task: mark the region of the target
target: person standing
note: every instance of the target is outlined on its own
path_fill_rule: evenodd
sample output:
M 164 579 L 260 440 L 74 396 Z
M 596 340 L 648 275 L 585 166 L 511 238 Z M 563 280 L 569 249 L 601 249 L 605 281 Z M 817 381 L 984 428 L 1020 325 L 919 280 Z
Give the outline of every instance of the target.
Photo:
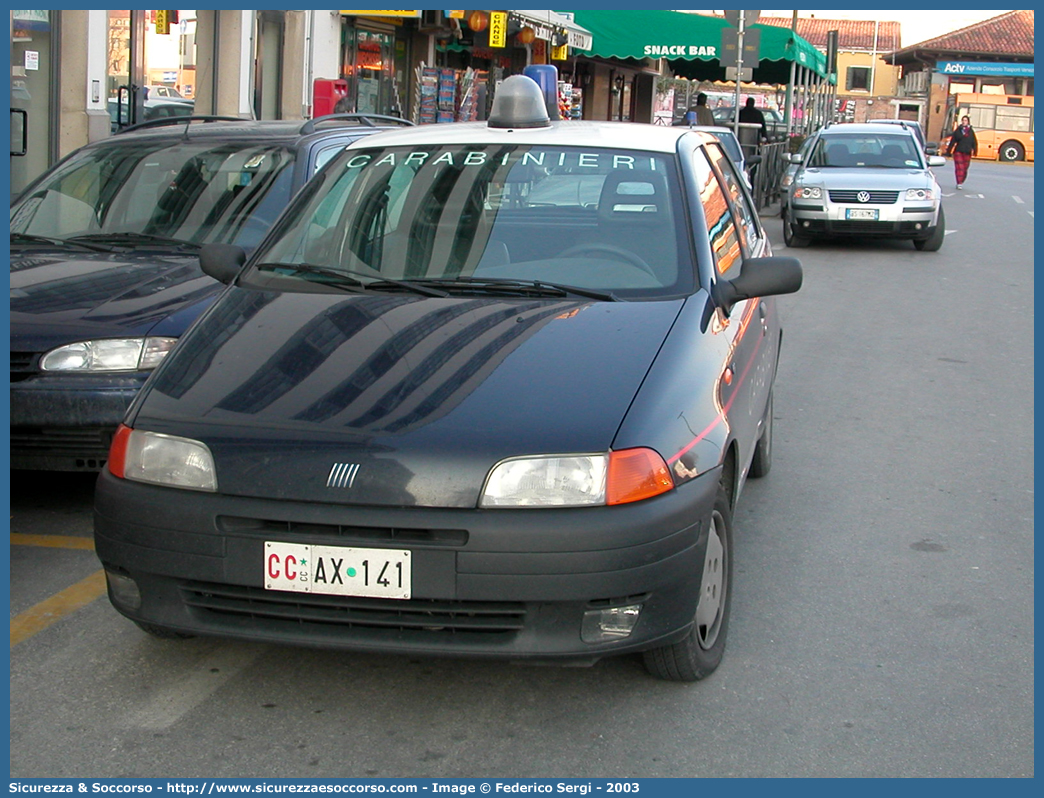
M 701 92 L 697 95 L 695 111 L 696 113 L 696 124 L 702 126 L 713 126 L 716 124 L 711 110 L 707 104 L 707 95 Z
M 962 189 L 966 179 L 971 158 L 977 154 L 977 139 L 975 133 L 970 124 L 970 117 L 962 116 L 960 125 L 950 134 L 946 154 L 953 157 L 955 170 L 956 184 L 956 189 Z
M 764 114 L 759 109 L 755 107 L 755 101 L 754 97 L 748 97 L 744 107 L 739 112 L 739 123 L 754 123 L 760 125 L 759 136 L 759 140 L 765 140 L 768 138 Z

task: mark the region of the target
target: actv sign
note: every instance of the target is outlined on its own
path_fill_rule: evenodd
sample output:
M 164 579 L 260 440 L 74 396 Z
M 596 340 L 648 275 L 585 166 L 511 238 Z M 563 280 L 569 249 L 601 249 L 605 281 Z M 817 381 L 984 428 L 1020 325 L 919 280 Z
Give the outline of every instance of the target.
M 1034 74 L 1034 65 L 1030 63 L 978 62 L 939 61 L 935 64 L 937 72 L 949 75 L 1019 77 L 1033 78 Z

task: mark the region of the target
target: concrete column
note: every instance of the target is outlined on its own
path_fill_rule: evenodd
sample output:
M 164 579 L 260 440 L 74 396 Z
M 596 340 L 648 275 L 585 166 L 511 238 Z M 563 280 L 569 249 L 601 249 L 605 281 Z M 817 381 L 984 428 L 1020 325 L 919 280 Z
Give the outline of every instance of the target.
M 251 117 L 251 74 L 253 66 L 253 22 L 254 12 L 237 10 L 197 10 L 197 66 L 195 112 L 199 115 L 215 115 Z
M 65 10 L 55 13 L 60 15 L 61 36 L 59 58 L 61 73 L 55 82 L 59 90 L 58 155 L 63 157 L 73 150 L 90 142 L 110 135 L 110 121 L 107 110 L 106 71 L 107 12 L 96 10 Z M 98 81 L 96 101 L 92 92 L 92 81 Z
M 306 62 L 308 55 L 307 47 L 309 36 L 308 25 L 310 12 L 297 10 L 285 12 L 284 38 L 282 64 L 282 79 L 280 89 L 280 106 L 282 110 L 281 116 L 285 119 L 304 119 L 310 102 L 310 94 L 304 93 Z

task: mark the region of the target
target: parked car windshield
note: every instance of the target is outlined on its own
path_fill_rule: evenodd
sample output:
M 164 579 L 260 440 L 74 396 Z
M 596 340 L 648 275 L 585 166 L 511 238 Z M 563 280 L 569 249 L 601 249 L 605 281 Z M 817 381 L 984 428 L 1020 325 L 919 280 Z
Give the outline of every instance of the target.
M 291 195 L 293 151 L 279 144 L 119 136 L 103 146 L 85 148 L 57 167 L 11 205 L 10 232 L 65 239 L 131 233 L 201 244 L 214 242 L 233 243 L 246 248 L 255 248 Z
M 319 270 L 294 270 L 299 263 L 360 277 L 451 281 L 464 279 L 540 281 L 637 296 L 659 296 L 690 292 L 695 278 L 674 159 L 667 154 L 582 147 L 551 147 L 487 144 L 348 150 L 306 191 L 275 236 L 254 259 L 259 268 L 247 279 L 265 281 L 275 274 L 322 281 Z
M 812 167 L 868 167 L 916 169 L 924 168 L 919 148 L 915 139 L 910 135 L 882 135 L 870 133 L 860 134 L 851 133 L 821 136 L 809 156 L 808 165 Z

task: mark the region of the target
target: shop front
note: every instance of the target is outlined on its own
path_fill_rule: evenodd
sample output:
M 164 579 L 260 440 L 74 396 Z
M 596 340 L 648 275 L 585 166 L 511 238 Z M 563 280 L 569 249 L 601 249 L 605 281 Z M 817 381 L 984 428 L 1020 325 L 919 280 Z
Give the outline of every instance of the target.
M 344 95 L 336 104 L 336 110 L 341 111 L 404 116 L 409 106 L 411 46 L 423 11 L 417 10 L 386 11 L 369 10 L 365 11 L 341 11 L 341 63 L 340 70 Z
M 11 143 L 10 159 L 11 197 L 18 193 L 56 159 L 56 135 L 53 122 L 56 116 L 53 76 L 57 74 L 57 12 L 45 10 L 12 10 L 10 14 L 11 26 L 11 82 L 10 105 Z

